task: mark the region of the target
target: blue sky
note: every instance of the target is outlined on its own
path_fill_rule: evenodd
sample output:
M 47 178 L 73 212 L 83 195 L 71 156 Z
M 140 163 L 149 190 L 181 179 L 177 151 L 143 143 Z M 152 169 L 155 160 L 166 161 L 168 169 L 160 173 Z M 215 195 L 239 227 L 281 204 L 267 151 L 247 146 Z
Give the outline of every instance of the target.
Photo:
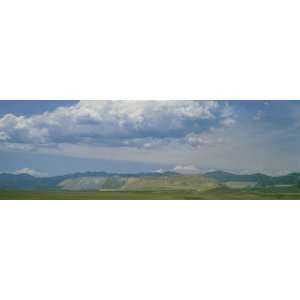
M 65 174 L 73 172 L 96 171 L 121 172 L 141 172 L 173 170 L 183 173 L 195 173 L 218 169 L 242 173 L 261 172 L 277 175 L 300 170 L 299 150 L 300 101 L 0 101 L 0 172 L 24 172 L 37 176 Z
M 47 111 L 51 111 L 59 107 L 64 106 L 70 106 L 75 104 L 79 101 L 56 101 L 46 100 L 36 101 L 29 100 L 25 101 L 17 100 L 13 101 L 9 100 L 4 100 L 0 102 L 0 117 L 8 113 L 11 113 L 17 116 L 31 116 L 35 114 L 40 114 Z

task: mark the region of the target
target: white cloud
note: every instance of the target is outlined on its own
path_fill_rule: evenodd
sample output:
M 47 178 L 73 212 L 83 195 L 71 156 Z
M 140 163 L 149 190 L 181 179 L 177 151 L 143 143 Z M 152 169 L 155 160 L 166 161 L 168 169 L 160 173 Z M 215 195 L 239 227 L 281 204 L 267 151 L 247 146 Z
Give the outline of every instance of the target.
M 232 102 L 197 102 L 190 101 L 184 102 L 149 101 L 140 103 L 124 101 L 118 102 L 110 101 L 83 102 L 67 107 L 62 107 L 54 111 L 29 117 L 18 117 L 10 114 L 0 118 L 0 150 L 9 152 L 28 151 L 42 154 L 97 159 L 155 163 L 166 169 L 173 169 L 169 166 L 201 166 L 201 171 L 211 168 L 227 170 L 248 170 L 255 173 L 263 167 L 271 173 L 279 170 L 299 170 L 300 162 L 297 150 L 299 145 L 299 108 L 294 102 L 290 104 L 291 108 L 286 108 L 280 103 L 275 103 L 255 105 L 237 105 Z M 253 118 L 259 110 L 263 111 L 263 122 L 254 121 Z M 233 126 L 238 119 L 238 126 Z
M 192 165 L 177 165 L 172 169 L 158 169 L 153 172 L 159 173 L 163 173 L 165 172 L 172 171 L 180 174 L 184 174 L 189 175 L 202 173 L 200 171 L 196 166 Z
M 45 173 L 40 172 L 30 168 L 26 168 L 26 167 L 24 168 L 18 169 L 13 173 L 16 174 L 26 174 L 36 177 L 43 177 L 48 175 Z
M 173 170 L 178 173 L 183 174 L 196 174 L 200 173 L 200 170 L 196 167 L 193 165 L 179 165 L 175 166 Z
M 221 121 L 220 123 L 224 126 L 227 127 L 229 127 L 235 124 L 236 123 L 235 119 L 231 118 L 226 118 L 222 120 Z
M 120 141 L 116 141 L 117 145 L 128 147 L 132 147 L 148 149 L 154 149 L 162 147 L 169 144 L 169 143 L 174 140 L 166 138 L 165 139 L 153 138 L 140 138 L 136 139 L 132 138 L 134 139 L 127 139 L 122 141 L 120 145 Z
M 202 145 L 208 144 L 208 141 L 203 138 L 202 136 L 197 134 L 192 133 L 187 135 L 186 135 L 184 139 L 186 143 L 192 146 L 196 147 Z
M 12 114 L 7 114 L 0 119 L 0 136 L 4 137 L 5 141 L 14 141 L 24 143 L 28 142 L 35 143 L 43 143 L 47 141 L 48 135 L 48 129 L 46 125 L 46 119 L 43 124 L 40 116 L 36 117 L 28 118 L 21 116 L 16 116 Z
M 168 142 L 180 139 L 184 142 L 189 143 L 189 139 L 194 139 L 188 134 L 193 133 L 197 134 L 208 131 L 219 124 L 231 126 L 234 122 L 232 109 L 227 103 L 225 106 L 215 101 L 81 101 L 75 105 L 67 107 L 61 107 L 53 111 L 29 117 L 19 116 L 8 114 L 0 118 L 0 139 L 7 142 L 49 146 L 50 144 L 69 143 L 79 143 L 118 146 L 141 147 L 150 148 L 163 146 Z M 192 141 L 192 143 L 202 143 L 198 137 L 198 141 Z
M 235 116 L 234 115 L 234 111 L 232 107 L 227 103 L 229 102 L 225 102 L 225 104 L 223 108 L 222 107 L 221 115 L 223 118 L 227 118 Z
M 229 127 L 233 126 L 236 122 L 235 117 L 235 113 L 232 107 L 226 102 L 221 112 L 221 117 L 220 124 L 225 127 Z

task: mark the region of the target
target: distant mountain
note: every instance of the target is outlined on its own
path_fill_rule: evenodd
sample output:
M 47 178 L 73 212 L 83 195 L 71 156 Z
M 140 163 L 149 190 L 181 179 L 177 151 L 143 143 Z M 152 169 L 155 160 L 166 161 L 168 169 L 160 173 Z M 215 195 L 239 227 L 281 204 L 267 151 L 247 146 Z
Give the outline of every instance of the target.
M 25 174 L 0 174 L 0 189 L 37 190 L 42 190 L 59 189 L 75 191 L 82 190 L 110 190 L 114 189 L 123 190 L 161 190 L 165 189 L 170 190 L 182 190 L 186 189 L 202 191 L 219 187 L 224 184 L 230 187 L 237 186 L 262 187 L 276 185 L 295 185 L 300 186 L 300 173 L 293 173 L 283 176 L 274 177 L 259 173 L 244 175 L 235 174 L 222 171 L 216 171 L 207 173 L 203 175 L 181 175 L 175 172 L 155 173 L 123 174 L 100 172 L 89 172 L 69 174 L 61 176 L 47 177 L 36 177 Z M 249 183 L 246 185 L 241 183 Z
M 35 177 L 31 175 L 25 174 L 12 174 L 4 173 L 0 174 L 0 189 L 38 190 L 49 189 L 56 189 L 58 188 L 74 190 L 88 189 L 89 190 L 94 189 L 98 189 L 102 188 L 101 181 L 105 186 L 103 187 L 107 188 L 112 187 L 116 185 L 116 179 L 111 179 L 115 177 L 121 178 L 134 177 L 154 177 L 171 176 L 178 175 L 174 172 L 154 173 L 123 174 L 100 172 L 84 172 L 82 173 L 77 173 L 64 175 L 60 176 L 46 177 Z M 89 180 L 85 179 L 89 177 Z M 106 180 L 100 179 L 102 178 Z
M 221 171 L 216 171 L 212 172 L 209 172 L 205 174 L 204 175 L 222 182 L 231 181 L 257 181 L 255 182 L 262 181 L 266 182 L 272 178 L 273 177 L 263 174 L 259 173 L 243 175 L 239 174 L 235 174 L 227 172 Z
M 55 187 L 58 183 L 64 179 L 64 176 L 50 177 L 43 177 L 45 178 L 36 177 L 26 174 L 7 174 L 3 173 L 5 174 L 0 174 L 0 188 L 3 189 L 22 189 L 26 190 L 37 189 L 49 189 Z
M 256 182 L 257 186 L 282 185 L 293 185 L 297 184 L 300 180 L 300 173 L 291 173 L 287 175 L 281 176 L 271 176 L 259 173 L 249 174 L 235 174 L 227 172 L 221 171 L 216 171 L 212 172 L 209 172 L 203 175 L 212 178 L 220 182 L 227 182 L 231 181 L 240 182 Z

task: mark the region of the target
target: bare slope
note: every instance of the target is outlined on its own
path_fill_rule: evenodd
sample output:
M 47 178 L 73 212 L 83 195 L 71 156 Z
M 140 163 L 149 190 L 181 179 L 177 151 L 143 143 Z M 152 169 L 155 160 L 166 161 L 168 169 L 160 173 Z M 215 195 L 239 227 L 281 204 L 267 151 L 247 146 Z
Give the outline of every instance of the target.
M 180 175 L 174 176 L 151 176 L 129 177 L 121 177 L 117 176 L 107 177 L 83 177 L 70 179 L 66 179 L 59 183 L 58 187 L 64 190 L 76 191 L 85 190 L 113 190 L 136 191 L 149 191 L 172 190 L 187 190 L 206 191 L 218 187 L 219 185 L 216 180 L 199 175 L 192 175 L 188 176 Z
M 76 178 L 66 179 L 59 183 L 58 186 L 59 187 L 64 190 L 76 191 L 85 190 L 100 190 L 104 184 L 107 178 L 103 177 L 79 177 L 81 178 Z
M 220 185 L 213 179 L 211 179 L 204 176 L 198 175 L 177 175 L 175 176 L 163 176 L 155 177 L 157 176 L 149 177 L 134 177 L 128 178 L 126 183 L 122 186 L 122 190 L 168 190 L 189 190 L 206 191 L 217 187 Z

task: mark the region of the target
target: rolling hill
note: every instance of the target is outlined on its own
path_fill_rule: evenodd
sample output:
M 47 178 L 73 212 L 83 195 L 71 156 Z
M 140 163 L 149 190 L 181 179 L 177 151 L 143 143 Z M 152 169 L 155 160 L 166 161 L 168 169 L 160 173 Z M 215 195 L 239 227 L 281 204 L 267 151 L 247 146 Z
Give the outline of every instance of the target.
M 22 174 L 17 175 L 11 174 L 0 174 L 0 189 L 33 190 L 47 190 L 56 189 L 74 191 L 97 190 L 125 190 L 129 191 L 136 190 L 191 190 L 204 191 L 215 188 L 219 185 L 216 180 L 202 175 L 182 175 L 171 172 L 161 173 L 122 174 L 111 174 L 100 172 L 89 172 L 85 173 L 79 173 L 62 176 L 38 178 L 30 175 Z
M 136 191 L 168 190 L 191 190 L 204 191 L 218 187 L 216 180 L 205 177 L 206 176 L 196 175 L 190 176 L 178 175 L 140 176 L 120 176 L 112 175 L 114 176 L 102 177 L 86 177 L 66 179 L 59 183 L 58 185 L 61 189 L 74 191 L 85 190 L 113 190 Z
M 235 174 L 221 171 L 207 173 L 203 175 L 183 175 L 172 172 L 158 173 L 122 174 L 99 172 L 90 172 L 70 174 L 62 176 L 46 177 L 35 177 L 25 174 L 0 174 L 0 189 L 5 190 L 37 190 L 41 191 L 46 190 L 83 191 L 107 191 L 111 190 L 126 191 L 179 191 L 192 190 L 202 192 L 222 187 L 226 187 L 234 189 L 239 189 L 259 187 L 283 186 L 288 185 L 296 187 L 300 185 L 300 173 L 293 173 L 283 176 L 274 177 L 259 173 L 246 175 Z
M 240 174 L 235 174 L 227 172 L 221 171 L 215 171 L 213 172 L 209 172 L 204 175 L 208 177 L 212 178 L 222 183 L 231 182 L 251 182 L 255 183 L 257 187 L 271 186 L 278 185 L 296 185 L 300 183 L 300 173 L 292 173 L 282 176 L 271 176 L 259 173 L 242 175 Z

